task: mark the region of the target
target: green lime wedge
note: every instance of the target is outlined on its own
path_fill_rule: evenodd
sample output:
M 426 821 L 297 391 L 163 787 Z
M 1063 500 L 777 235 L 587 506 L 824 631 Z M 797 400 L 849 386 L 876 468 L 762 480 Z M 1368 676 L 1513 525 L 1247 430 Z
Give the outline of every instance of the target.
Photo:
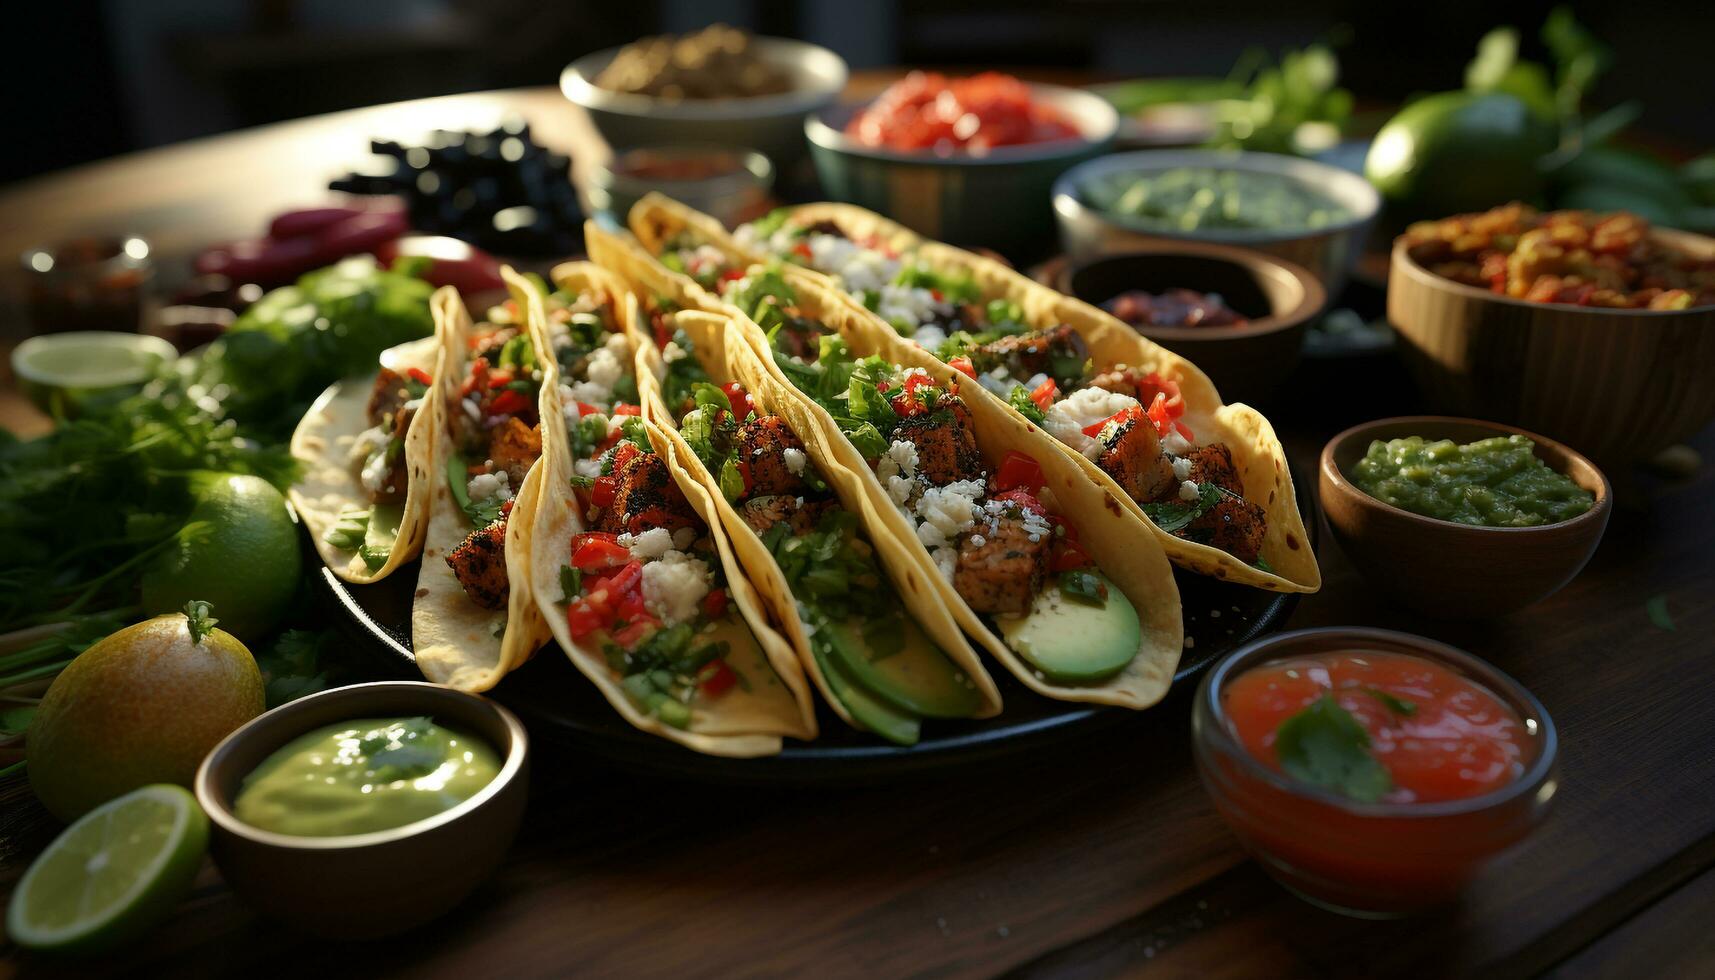
M 72 418 L 105 409 L 139 388 L 178 355 L 172 345 L 160 337 L 132 333 L 93 331 L 42 335 L 25 340 L 13 351 L 12 366 L 26 395 L 42 410 Z
M 200 867 L 208 838 L 208 821 L 191 794 L 179 786 L 160 784 L 143 787 L 109 802 L 83 816 L 58 836 L 27 870 L 16 887 L 7 911 L 7 930 L 12 940 L 25 948 L 79 953 L 100 952 L 138 937 L 167 916 L 190 885 Z

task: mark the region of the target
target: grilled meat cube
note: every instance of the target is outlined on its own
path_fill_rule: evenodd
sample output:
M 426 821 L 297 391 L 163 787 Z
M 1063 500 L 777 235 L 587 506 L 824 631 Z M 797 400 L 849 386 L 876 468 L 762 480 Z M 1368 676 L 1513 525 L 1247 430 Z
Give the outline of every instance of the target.
M 1262 507 L 1228 491 L 1221 490 L 1217 503 L 1175 534 L 1187 539 L 1206 544 L 1233 555 L 1247 564 L 1254 564 L 1258 558 L 1266 532 L 1266 515 Z
M 976 531 L 965 535 L 960 542 L 953 580 L 955 589 L 976 612 L 1022 614 L 1029 610 L 1047 574 L 1051 535 L 1042 534 L 1033 542 L 1022 520 L 1016 517 L 1000 517 L 995 527 L 979 521 Z
M 833 500 L 808 501 L 788 493 L 751 497 L 737 507 L 738 514 L 760 536 L 776 524 L 787 523 L 795 536 L 813 531 L 821 518 L 834 504 Z
M 539 426 L 527 425 L 517 417 L 510 417 L 490 431 L 488 451 L 488 459 L 492 461 L 496 470 L 504 470 L 508 475 L 511 487 L 515 489 L 522 487 L 526 474 L 542 452 L 542 439 Z
M 405 376 L 388 368 L 383 367 L 379 371 L 366 408 L 367 417 L 371 425 L 381 424 L 382 420 L 394 415 L 411 399 L 406 384 Z
M 959 480 L 979 478 L 985 469 L 984 460 L 977 446 L 968 409 L 960 398 L 953 396 L 942 401 L 933 411 L 902 418 L 890 435 L 894 441 L 910 441 L 917 447 L 919 475 L 934 485 L 943 486 Z
M 614 533 L 639 533 L 657 527 L 672 531 L 685 527 L 701 527 L 701 521 L 673 479 L 664 460 L 654 453 L 637 453 L 616 469 L 613 474 L 619 482 L 614 503 L 601 514 L 598 529 Z
M 1105 441 L 1103 450 L 1097 459 L 1098 466 L 1112 477 L 1122 490 L 1138 502 L 1152 501 L 1177 488 L 1180 482 L 1174 476 L 1170 458 L 1163 452 L 1154 426 L 1147 418 L 1136 417 L 1117 423 L 1112 434 Z
M 1021 383 L 1039 373 L 1052 377 L 1065 388 L 1082 373 L 1084 362 L 1090 357 L 1087 345 L 1071 326 L 1062 324 L 1050 328 L 1001 338 L 973 349 L 969 355 L 975 368 L 982 373 L 1001 366 L 1007 367 L 1013 378 Z
M 468 596 L 480 606 L 490 609 L 502 609 L 508 605 L 509 583 L 505 558 L 505 537 L 507 518 L 503 516 L 485 527 L 476 529 L 445 558 Z
M 1218 443 L 1196 448 L 1183 457 L 1191 461 L 1191 466 L 1187 479 L 1200 485 L 1211 482 L 1222 489 L 1243 498 L 1244 488 L 1232 459 L 1230 451 L 1226 445 Z
M 747 477 L 747 493 L 755 496 L 799 493 L 806 485 L 801 475 L 792 471 L 786 463 L 785 451 L 791 449 L 803 454 L 803 443 L 781 418 L 774 416 L 761 416 L 741 425 L 737 430 L 733 457 Z

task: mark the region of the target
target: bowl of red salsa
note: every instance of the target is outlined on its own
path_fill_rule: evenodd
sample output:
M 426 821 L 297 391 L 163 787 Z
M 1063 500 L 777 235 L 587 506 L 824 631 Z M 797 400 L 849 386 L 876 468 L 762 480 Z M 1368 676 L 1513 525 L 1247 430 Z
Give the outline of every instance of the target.
M 1504 672 L 1467 653 L 1422 637 L 1374 629 L 1332 628 L 1280 633 L 1245 646 L 1215 666 L 1198 690 L 1193 712 L 1193 745 L 1200 777 L 1223 818 L 1265 871 L 1303 898 L 1334 911 L 1368 917 L 1396 917 L 1452 903 L 1484 865 L 1528 836 L 1545 819 L 1558 786 L 1557 739 L 1552 721 L 1538 700 Z
M 992 248 L 1016 259 L 1038 257 L 1054 246 L 1050 190 L 1055 178 L 1074 165 L 1109 149 L 1118 125 L 1117 113 L 1107 101 L 1079 89 L 1027 82 L 991 71 L 967 78 L 951 78 L 935 73 L 911 72 L 868 103 L 830 107 L 811 114 L 804 125 L 818 176 L 831 199 L 857 204 L 894 218 L 933 239 Z

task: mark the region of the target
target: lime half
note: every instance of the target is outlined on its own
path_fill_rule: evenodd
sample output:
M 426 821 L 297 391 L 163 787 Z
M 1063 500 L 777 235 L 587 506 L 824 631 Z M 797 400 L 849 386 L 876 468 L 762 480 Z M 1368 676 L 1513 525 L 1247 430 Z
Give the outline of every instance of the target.
M 42 335 L 25 340 L 12 353 L 12 367 L 26 393 L 42 410 L 70 416 L 105 405 L 137 389 L 178 356 L 172 344 L 156 336 L 120 332 L 88 331 Z
M 161 784 L 143 787 L 95 809 L 67 828 L 32 864 L 17 885 L 7 912 L 7 930 L 11 939 L 28 949 L 80 952 L 102 951 L 139 936 L 167 915 L 189 887 L 199 869 L 208 841 L 208 821 L 191 794 L 178 786 Z

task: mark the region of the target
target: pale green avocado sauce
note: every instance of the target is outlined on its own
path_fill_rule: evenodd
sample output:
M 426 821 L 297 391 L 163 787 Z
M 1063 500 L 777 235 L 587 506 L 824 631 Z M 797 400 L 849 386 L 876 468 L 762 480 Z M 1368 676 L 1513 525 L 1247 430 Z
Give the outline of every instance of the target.
M 1428 441 L 1416 436 L 1371 444 L 1365 456 L 1353 465 L 1352 481 L 1370 495 L 1386 503 L 1420 515 L 1461 524 L 1501 528 L 1538 526 L 1569 520 L 1591 509 L 1595 495 L 1551 468 L 1534 454 L 1534 442 L 1518 434 L 1459 445 L 1449 440 Z
M 298 737 L 273 753 L 244 779 L 233 806 L 236 817 L 253 827 L 282 834 L 311 837 L 344 836 L 392 829 L 436 816 L 471 798 L 498 775 L 501 763 L 494 749 L 481 739 L 422 717 L 390 719 L 363 719 L 326 726 Z

